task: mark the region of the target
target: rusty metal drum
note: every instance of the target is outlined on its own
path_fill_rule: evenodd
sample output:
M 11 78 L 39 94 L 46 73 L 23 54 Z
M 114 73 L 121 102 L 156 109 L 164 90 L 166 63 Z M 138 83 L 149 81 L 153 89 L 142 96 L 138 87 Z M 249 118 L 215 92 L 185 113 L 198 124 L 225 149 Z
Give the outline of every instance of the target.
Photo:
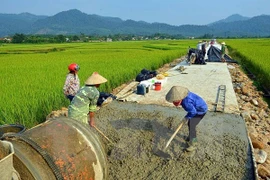
M 64 117 L 58 117 L 60 118 L 51 119 L 20 134 L 12 134 L 4 137 L 4 139 L 9 141 L 13 144 L 15 152 L 14 156 L 14 167 L 18 172 L 22 179 L 77 179 L 98 180 L 107 179 L 108 173 L 107 160 L 103 145 L 93 130 L 91 130 L 90 126 L 74 120 Z

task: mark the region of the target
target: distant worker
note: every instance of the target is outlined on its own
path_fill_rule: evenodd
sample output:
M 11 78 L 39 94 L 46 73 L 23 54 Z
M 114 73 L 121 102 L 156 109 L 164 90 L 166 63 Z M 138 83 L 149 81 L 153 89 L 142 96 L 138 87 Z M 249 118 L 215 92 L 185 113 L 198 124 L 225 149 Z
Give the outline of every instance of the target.
M 200 50 L 202 50 L 202 41 L 199 41 L 197 45 L 197 49 Z
M 206 49 L 206 45 L 207 45 L 206 41 L 203 41 L 201 45 L 203 56 L 205 59 Z
M 187 88 L 180 86 L 173 86 L 170 90 L 166 95 L 166 99 L 168 102 L 172 102 L 175 106 L 179 106 L 181 105 L 187 113 L 183 119 L 184 121 L 188 121 L 189 134 L 187 138 L 186 139 L 187 145 L 188 143 L 188 148 L 186 148 L 186 151 L 190 152 L 196 150 L 197 140 L 196 130 L 196 126 L 198 125 L 205 115 L 207 113 L 208 107 L 205 101 L 198 95 L 194 93 L 189 91 Z
M 225 48 L 225 42 L 222 42 L 221 45 L 222 45 L 221 48 L 221 60 L 222 62 L 226 62 L 225 58 L 224 58 L 226 46 Z
M 68 108 L 68 117 L 69 117 L 82 122 L 88 124 L 92 127 L 96 126 L 95 125 L 94 117 L 94 113 L 97 109 L 97 104 L 100 94 L 100 93 L 97 88 L 103 83 L 107 82 L 107 80 L 96 72 L 94 72 L 85 82 L 85 86 L 82 87 L 75 96 Z
M 77 72 L 78 74 L 78 72 L 80 68 L 78 64 L 73 63 L 68 66 L 69 73 L 66 75 L 66 79 L 63 88 L 64 94 L 70 101 L 70 103 L 80 88 L 80 82 Z

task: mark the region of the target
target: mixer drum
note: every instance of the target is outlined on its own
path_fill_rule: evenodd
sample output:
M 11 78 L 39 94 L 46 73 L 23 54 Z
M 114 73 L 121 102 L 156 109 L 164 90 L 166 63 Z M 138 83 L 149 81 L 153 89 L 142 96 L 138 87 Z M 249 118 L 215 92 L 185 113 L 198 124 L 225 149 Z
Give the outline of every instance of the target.
M 84 124 L 78 121 L 63 117 L 49 120 L 30 129 L 20 134 L 11 135 L 4 138 L 13 144 L 15 152 L 14 162 L 14 166 L 20 175 L 22 179 L 81 179 L 96 180 L 107 179 L 108 170 L 105 151 L 101 142 L 98 137 L 90 127 L 88 124 Z

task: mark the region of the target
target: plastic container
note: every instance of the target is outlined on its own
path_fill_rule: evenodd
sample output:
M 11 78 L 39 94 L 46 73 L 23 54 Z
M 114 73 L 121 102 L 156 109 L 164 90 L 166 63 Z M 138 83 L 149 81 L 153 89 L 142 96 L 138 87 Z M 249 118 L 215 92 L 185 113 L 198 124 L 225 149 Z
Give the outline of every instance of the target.
M 139 84 L 137 87 L 137 94 L 141 95 L 145 95 L 146 93 L 146 88 L 143 84 Z
M 155 82 L 155 90 L 157 91 L 161 90 L 161 82 Z
M 14 153 L 14 149 L 12 143 L 11 143 L 7 141 L 0 141 L 1 145 L 0 147 L 2 148 L 1 151 L 2 152 L 1 156 L 5 156 L 1 159 L 0 160 L 0 170 L 1 168 L 0 174 L 0 178 L 4 180 L 16 180 L 20 179 L 20 177 L 17 171 L 14 169 L 13 162 L 14 156 L 13 158 Z M 8 154 L 3 154 L 3 152 L 5 152 Z

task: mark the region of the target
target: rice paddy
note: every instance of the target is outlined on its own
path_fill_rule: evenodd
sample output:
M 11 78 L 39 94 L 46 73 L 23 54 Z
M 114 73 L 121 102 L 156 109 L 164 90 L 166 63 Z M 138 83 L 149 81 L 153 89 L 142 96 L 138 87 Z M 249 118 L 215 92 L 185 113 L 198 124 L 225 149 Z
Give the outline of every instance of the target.
M 68 106 L 69 102 L 64 96 L 62 90 L 66 76 L 68 72 L 67 66 L 71 63 L 78 63 L 81 69 L 78 74 L 81 82 L 81 86 L 84 85 L 84 81 L 94 72 L 96 71 L 108 79 L 107 83 L 100 85 L 99 91 L 110 93 L 113 89 L 122 84 L 135 78 L 138 73 L 144 68 L 150 70 L 154 70 L 171 61 L 186 54 L 188 46 L 196 46 L 195 40 L 171 41 L 166 41 L 149 41 L 115 42 L 77 43 L 30 45 L 32 44 L 4 44 L 0 45 L 0 58 L 1 64 L 0 69 L 1 75 L 0 84 L 1 88 L 0 93 L 1 98 L 0 115 L 0 124 L 12 124 L 17 123 L 25 125 L 27 127 L 31 127 L 44 121 L 46 117 L 51 111 L 60 109 Z

